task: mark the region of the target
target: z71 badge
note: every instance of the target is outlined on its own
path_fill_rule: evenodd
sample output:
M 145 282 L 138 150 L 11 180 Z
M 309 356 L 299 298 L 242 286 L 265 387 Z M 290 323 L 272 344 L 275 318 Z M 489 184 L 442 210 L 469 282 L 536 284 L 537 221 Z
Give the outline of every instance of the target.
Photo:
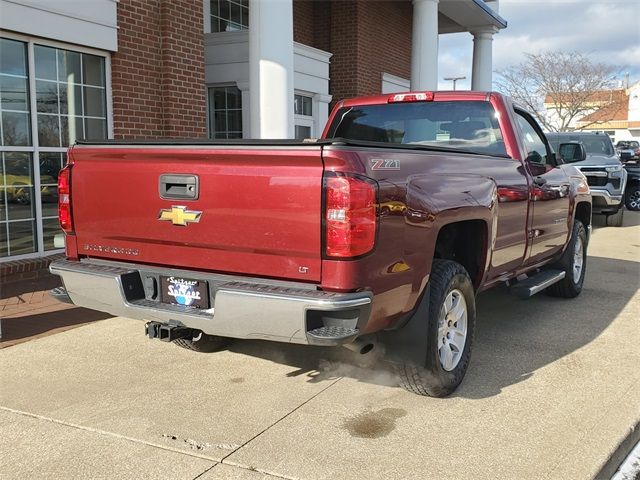
M 376 171 L 381 170 L 400 170 L 400 161 L 396 159 L 370 159 L 372 170 Z
M 163 221 L 170 221 L 173 225 L 186 226 L 190 223 L 198 223 L 202 214 L 202 211 L 195 211 L 187 210 L 187 207 L 183 206 L 173 206 L 169 209 L 161 209 L 158 216 L 158 220 Z

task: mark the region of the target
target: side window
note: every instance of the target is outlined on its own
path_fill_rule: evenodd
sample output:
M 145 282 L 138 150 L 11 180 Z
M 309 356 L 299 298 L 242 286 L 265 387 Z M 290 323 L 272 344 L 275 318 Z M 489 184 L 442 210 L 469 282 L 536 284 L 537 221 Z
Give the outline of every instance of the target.
M 523 136 L 524 145 L 526 150 L 526 160 L 532 163 L 541 165 L 552 164 L 549 157 L 545 143 L 542 138 L 529 119 L 516 110 L 516 115 L 517 121 Z

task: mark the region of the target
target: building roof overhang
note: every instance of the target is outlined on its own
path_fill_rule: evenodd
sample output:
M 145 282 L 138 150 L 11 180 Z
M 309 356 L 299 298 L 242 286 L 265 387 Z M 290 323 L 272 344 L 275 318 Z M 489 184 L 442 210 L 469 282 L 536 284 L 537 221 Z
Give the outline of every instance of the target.
M 439 27 L 438 29 L 440 34 L 464 32 L 471 32 L 482 29 L 491 28 L 497 30 L 507 28 L 507 22 L 483 0 L 440 0 L 438 5 L 439 15 Z

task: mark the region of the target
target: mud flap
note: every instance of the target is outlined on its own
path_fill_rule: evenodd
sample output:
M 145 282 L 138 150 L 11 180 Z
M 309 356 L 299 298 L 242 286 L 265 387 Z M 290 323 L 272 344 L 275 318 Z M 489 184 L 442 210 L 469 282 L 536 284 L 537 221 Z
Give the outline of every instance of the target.
M 430 288 L 428 285 L 417 309 L 416 309 L 405 324 L 397 329 L 380 332 L 377 336 L 385 349 L 385 359 L 390 362 L 399 364 L 408 363 L 418 366 L 424 367 L 426 363 L 427 353 L 428 323 L 428 314 L 429 306 Z

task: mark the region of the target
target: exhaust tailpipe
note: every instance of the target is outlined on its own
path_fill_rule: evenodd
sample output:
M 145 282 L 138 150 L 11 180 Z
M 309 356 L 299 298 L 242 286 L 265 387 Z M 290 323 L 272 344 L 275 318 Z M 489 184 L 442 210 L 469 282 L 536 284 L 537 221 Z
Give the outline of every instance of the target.
M 376 347 L 376 342 L 369 340 L 365 340 L 360 338 L 355 340 L 351 343 L 343 345 L 346 348 L 352 351 L 361 355 L 365 355 L 371 353 Z

